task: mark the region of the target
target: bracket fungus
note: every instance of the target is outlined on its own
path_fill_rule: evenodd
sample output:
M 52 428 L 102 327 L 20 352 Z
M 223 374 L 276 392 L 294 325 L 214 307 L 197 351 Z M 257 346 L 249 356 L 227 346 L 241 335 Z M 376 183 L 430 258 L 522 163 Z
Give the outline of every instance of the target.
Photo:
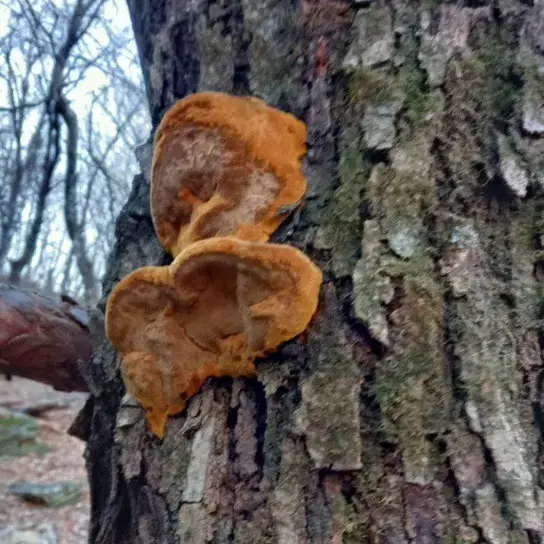
M 255 375 L 254 359 L 276 349 L 279 345 L 304 331 L 316 310 L 322 278 L 322 272 L 302 251 L 287 245 L 248 242 L 232 237 L 214 237 L 191 244 L 179 254 L 169 267 L 142 267 L 124 278 L 114 289 L 108 300 L 106 315 L 106 331 L 110 340 L 123 356 L 121 367 L 127 390 L 143 405 L 152 432 L 159 437 L 163 437 L 167 416 L 182 411 L 188 399 L 196 393 L 207 378 L 223 376 L 239 377 Z
M 156 132 L 151 185 L 151 209 L 154 227 L 160 242 L 175 258 L 169 267 L 144 267 L 125 277 L 112 291 L 106 308 L 106 334 L 122 355 L 121 371 L 127 390 L 145 409 L 150 428 L 155 435 L 162 438 L 168 416 L 181 412 L 189 398 L 195 394 L 209 377 L 229 376 L 234 378 L 255 376 L 255 358 L 266 355 L 305 330 L 317 308 L 322 272 L 305 254 L 292 246 L 266 243 L 271 235 L 301 201 L 307 187 L 301 168 L 306 148 L 306 126 L 294 117 L 251 97 L 235 97 L 219 93 L 198 93 L 179 101 L 167 112 Z
M 175 256 L 190 244 L 199 240 L 219 236 L 234 236 L 245 241 L 266 242 L 301 199 L 306 189 L 306 181 L 301 171 L 302 159 L 306 151 L 306 128 L 304 123 L 256 98 L 232 96 L 220 93 L 197 93 L 179 101 L 168 111 L 157 129 L 152 169 L 151 208 L 155 230 L 163 246 Z

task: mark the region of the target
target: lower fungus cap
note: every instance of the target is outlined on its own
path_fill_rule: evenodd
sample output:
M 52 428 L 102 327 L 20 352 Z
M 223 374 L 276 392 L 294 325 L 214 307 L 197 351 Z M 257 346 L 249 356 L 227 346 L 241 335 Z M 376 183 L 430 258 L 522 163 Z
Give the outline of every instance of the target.
M 203 240 L 186 248 L 169 267 L 147 267 L 135 271 L 117 285 L 108 299 L 106 318 L 106 332 L 111 342 L 124 355 L 121 369 L 128 392 L 137 399 L 146 410 L 150 429 L 159 437 L 163 437 L 167 416 L 182 411 L 188 399 L 196 393 L 207 378 L 223 376 L 239 377 L 255 375 L 254 359 L 275 350 L 279 345 L 304 331 L 316 310 L 322 277 L 321 272 L 304 253 L 288 245 L 249 243 L 228 237 Z
M 218 93 L 197 93 L 177 102 L 166 114 L 156 132 L 151 185 L 151 207 L 154 226 L 161 243 L 172 255 L 177 255 L 191 243 L 205 238 L 234 235 L 244 240 L 264 243 L 288 215 L 285 211 L 300 201 L 306 190 L 306 181 L 301 170 L 301 162 L 306 150 L 306 129 L 304 124 L 291 115 L 274 108 L 255 98 L 234 96 Z

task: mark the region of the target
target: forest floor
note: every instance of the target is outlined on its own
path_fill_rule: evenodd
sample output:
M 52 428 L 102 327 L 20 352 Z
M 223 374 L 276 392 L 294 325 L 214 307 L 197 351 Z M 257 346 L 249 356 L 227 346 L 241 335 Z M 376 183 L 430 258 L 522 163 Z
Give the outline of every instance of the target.
M 44 402 L 51 402 L 61 406 L 46 411 L 38 416 L 27 419 L 35 430 L 35 436 L 29 449 L 37 450 L 18 456 L 2 456 L 2 446 L 6 444 L 6 428 L 0 428 L 0 541 L 4 543 L 79 544 L 86 542 L 89 513 L 89 495 L 83 454 L 85 443 L 67 434 L 67 430 L 86 399 L 86 394 L 59 392 L 39 383 L 14 377 L 10 382 L 0 375 L 0 421 L 6 422 L 14 413 L 29 406 L 38 406 Z M 68 487 L 72 491 L 60 501 L 56 495 L 55 500 L 65 506 L 45 506 L 42 495 L 30 502 L 27 494 L 24 498 L 14 493 L 14 484 L 57 484 L 65 485 L 69 482 Z M 46 503 L 50 502 L 51 495 L 44 495 Z M 33 489 L 41 490 L 39 485 Z

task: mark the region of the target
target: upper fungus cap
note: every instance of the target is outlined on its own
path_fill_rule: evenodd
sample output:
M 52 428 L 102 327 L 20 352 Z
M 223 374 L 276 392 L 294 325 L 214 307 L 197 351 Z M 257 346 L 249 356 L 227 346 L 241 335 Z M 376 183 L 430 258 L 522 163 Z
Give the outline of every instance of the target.
M 279 345 L 304 331 L 316 310 L 322 277 L 321 271 L 304 253 L 289 245 L 248 243 L 229 236 L 199 241 L 186 248 L 169 267 L 148 267 L 137 270 L 125 278 L 115 287 L 108 301 L 106 316 L 106 331 L 110 340 L 123 354 L 122 371 L 127 389 L 146 409 L 151 429 L 159 438 L 163 435 L 167 416 L 181 411 L 189 397 L 195 394 L 208 377 L 226 376 L 237 377 L 255 375 L 254 359 L 276 349 Z
M 301 171 L 302 159 L 306 151 L 306 126 L 293 116 L 270 106 L 257 98 L 232 96 L 219 93 L 197 93 L 178 101 L 165 115 L 156 132 L 152 170 L 151 209 L 155 229 L 162 244 L 174 256 L 191 243 L 205 238 L 234 235 L 246 241 L 265 242 L 287 216 L 284 206 L 291 206 L 301 200 L 306 188 L 306 181 Z

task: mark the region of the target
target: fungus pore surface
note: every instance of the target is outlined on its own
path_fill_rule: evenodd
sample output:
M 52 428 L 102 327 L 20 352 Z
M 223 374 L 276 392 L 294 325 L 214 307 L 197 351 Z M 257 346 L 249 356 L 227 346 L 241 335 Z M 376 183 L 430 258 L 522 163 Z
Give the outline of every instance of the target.
M 201 239 L 233 235 L 245 241 L 265 242 L 288 215 L 288 210 L 301 199 L 306 189 L 306 181 L 301 171 L 302 159 L 306 151 L 306 126 L 291 115 L 269 106 L 261 100 L 250 97 L 237 97 L 219 93 L 197 93 L 177 102 L 166 114 L 156 132 L 152 172 L 151 197 L 151 210 L 156 233 L 164 247 L 175 256 L 190 244 Z
M 169 267 L 148 267 L 137 270 L 122 280 L 114 289 L 108 301 L 106 315 L 106 331 L 110 340 L 123 356 L 121 370 L 127 389 L 145 408 L 151 431 L 162 438 L 168 416 L 182 411 L 188 399 L 195 394 L 208 377 L 228 376 L 238 377 L 255 375 L 254 359 L 276 349 L 279 345 L 304 331 L 316 310 L 322 277 L 321 271 L 305 254 L 292 246 L 261 243 L 248 243 L 232 237 L 216 237 L 197 242 L 184 249 Z

